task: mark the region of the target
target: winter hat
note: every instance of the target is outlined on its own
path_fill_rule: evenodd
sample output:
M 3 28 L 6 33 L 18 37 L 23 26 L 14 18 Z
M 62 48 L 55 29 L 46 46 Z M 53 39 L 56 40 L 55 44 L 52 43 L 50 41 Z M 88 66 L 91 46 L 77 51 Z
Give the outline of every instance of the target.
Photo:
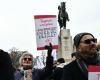
M 84 35 L 91 35 L 94 39 L 94 36 L 90 33 L 84 32 L 82 33 L 78 33 L 74 38 L 74 44 L 77 49 L 78 45 L 79 47 L 80 41 Z

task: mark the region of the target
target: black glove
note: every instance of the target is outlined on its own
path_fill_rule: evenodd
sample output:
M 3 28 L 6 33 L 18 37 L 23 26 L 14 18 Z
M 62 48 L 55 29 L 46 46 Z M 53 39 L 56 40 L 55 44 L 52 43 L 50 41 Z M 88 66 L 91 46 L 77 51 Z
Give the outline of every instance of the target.
M 52 52 L 52 44 L 50 42 L 48 46 L 47 44 L 45 47 L 45 49 L 49 50 L 47 52 L 47 56 L 51 56 Z

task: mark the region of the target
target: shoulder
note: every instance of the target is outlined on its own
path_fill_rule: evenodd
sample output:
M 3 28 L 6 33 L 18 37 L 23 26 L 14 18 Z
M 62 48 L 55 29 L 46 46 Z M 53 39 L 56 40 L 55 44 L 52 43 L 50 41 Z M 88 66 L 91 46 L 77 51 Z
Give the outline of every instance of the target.
M 16 70 L 14 74 L 15 80 L 21 80 L 19 79 L 23 78 L 24 74 L 24 72 L 20 70 Z
M 68 68 L 72 69 L 77 66 L 77 63 L 75 59 L 74 61 L 73 61 L 68 64 L 64 66 L 64 69 L 70 69 Z
M 4 60 L 10 58 L 10 55 L 6 52 L 2 50 L 0 50 L 0 59 Z

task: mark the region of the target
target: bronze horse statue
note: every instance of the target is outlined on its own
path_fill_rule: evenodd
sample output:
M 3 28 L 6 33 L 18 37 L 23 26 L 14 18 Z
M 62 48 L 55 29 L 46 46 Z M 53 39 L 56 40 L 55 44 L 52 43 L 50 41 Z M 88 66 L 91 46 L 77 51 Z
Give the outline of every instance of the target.
M 65 2 L 61 2 L 61 6 L 58 6 L 59 13 L 58 14 L 58 20 L 60 28 L 60 30 L 63 26 L 65 30 L 66 28 L 66 22 L 69 21 L 69 17 L 67 12 L 66 11 Z

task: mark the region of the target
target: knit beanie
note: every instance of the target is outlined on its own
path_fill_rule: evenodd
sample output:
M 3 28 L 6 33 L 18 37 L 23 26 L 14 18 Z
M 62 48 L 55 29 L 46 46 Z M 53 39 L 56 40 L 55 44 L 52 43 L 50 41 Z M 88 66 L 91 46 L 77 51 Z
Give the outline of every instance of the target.
M 94 39 L 94 36 L 90 33 L 84 32 L 82 33 L 78 33 L 74 38 L 74 44 L 77 49 L 78 45 L 79 47 L 80 41 L 84 35 L 91 35 Z

